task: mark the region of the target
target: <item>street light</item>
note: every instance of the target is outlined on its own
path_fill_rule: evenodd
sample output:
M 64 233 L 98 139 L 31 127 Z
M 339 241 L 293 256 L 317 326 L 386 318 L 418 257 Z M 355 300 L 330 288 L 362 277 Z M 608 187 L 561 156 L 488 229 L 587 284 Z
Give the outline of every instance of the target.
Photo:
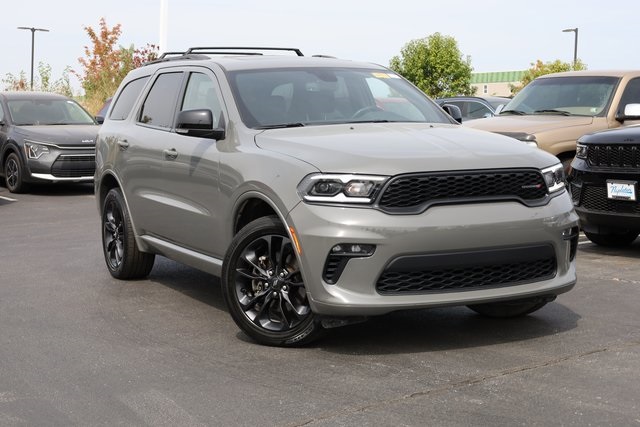
M 34 67 L 34 45 L 35 33 L 36 31 L 49 32 L 49 30 L 47 29 L 38 28 L 30 27 L 17 27 L 18 29 L 29 30 L 31 31 L 31 76 L 30 87 L 32 91 L 33 89 Z
M 572 28 L 561 30 L 564 32 L 574 32 L 575 34 L 574 54 L 573 64 L 574 68 L 574 70 L 577 64 L 577 58 L 578 38 L 578 28 L 576 27 L 577 28 Z

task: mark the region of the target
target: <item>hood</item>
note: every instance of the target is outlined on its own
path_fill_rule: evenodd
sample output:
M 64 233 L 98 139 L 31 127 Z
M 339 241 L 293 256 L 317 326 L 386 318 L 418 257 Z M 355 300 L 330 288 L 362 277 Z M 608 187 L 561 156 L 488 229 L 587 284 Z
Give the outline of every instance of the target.
M 640 125 L 633 125 L 635 126 L 630 126 L 613 129 L 605 130 L 584 135 L 577 141 L 581 143 L 594 144 L 601 144 L 632 145 L 636 145 L 640 144 Z
M 24 138 L 39 142 L 54 144 L 62 147 L 69 146 L 94 146 L 100 126 L 98 125 L 45 125 L 41 126 L 20 126 L 16 127 L 16 132 Z
M 556 115 L 541 114 L 521 116 L 509 115 L 492 117 L 481 120 L 475 120 L 471 122 L 462 124 L 466 127 L 500 133 L 507 132 L 522 132 L 530 134 L 534 134 L 573 127 L 582 127 L 591 125 L 594 120 L 592 116 L 568 116 Z
M 353 173 L 391 175 L 410 172 L 529 167 L 543 168 L 557 163 L 557 159 L 541 150 L 530 147 L 519 141 L 496 134 L 468 129 L 458 125 L 442 125 L 395 123 L 361 123 L 267 130 L 255 135 L 256 144 L 261 148 L 297 158 L 314 166 L 324 173 Z

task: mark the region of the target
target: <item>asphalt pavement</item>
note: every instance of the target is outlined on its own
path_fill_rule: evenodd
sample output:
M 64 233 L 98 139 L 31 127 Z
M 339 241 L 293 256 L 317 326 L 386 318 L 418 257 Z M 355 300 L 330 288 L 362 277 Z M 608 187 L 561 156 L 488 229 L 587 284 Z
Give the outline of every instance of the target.
M 513 320 L 486 319 L 463 307 L 396 313 L 330 331 L 327 337 L 305 348 L 287 349 L 259 346 L 240 332 L 225 309 L 218 278 L 160 257 L 148 279 L 129 282 L 114 280 L 105 268 L 100 245 L 100 223 L 91 185 L 35 187 L 30 194 L 13 195 L 0 186 L 0 426 L 111 426 L 471 426 L 640 426 L 640 279 L 639 273 L 640 239 L 627 249 L 603 249 L 581 238 L 578 254 L 578 285 L 533 315 Z

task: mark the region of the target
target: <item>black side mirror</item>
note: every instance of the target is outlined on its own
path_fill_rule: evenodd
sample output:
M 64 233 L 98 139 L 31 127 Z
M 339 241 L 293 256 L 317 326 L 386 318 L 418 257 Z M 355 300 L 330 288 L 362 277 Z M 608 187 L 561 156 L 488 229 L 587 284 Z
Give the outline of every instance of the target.
M 462 123 L 462 114 L 460 109 L 458 106 L 450 104 L 445 104 L 441 106 L 443 110 L 459 123 Z
M 104 122 L 104 116 L 95 116 L 95 119 L 98 124 L 103 124 Z
M 194 110 L 190 110 L 182 111 L 178 114 L 178 118 L 176 128 L 176 133 L 187 136 L 206 138 L 217 140 L 224 139 L 225 135 L 224 122 L 223 124 L 222 115 L 218 128 L 213 128 L 213 115 L 211 110 L 207 109 L 198 109 Z

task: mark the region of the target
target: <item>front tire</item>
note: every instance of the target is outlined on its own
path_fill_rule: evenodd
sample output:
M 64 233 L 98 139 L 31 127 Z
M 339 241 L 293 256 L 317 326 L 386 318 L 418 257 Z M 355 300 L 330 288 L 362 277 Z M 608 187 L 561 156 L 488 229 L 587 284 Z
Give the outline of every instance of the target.
M 139 279 L 147 277 L 154 265 L 155 255 L 139 251 L 136 244 L 132 224 L 120 188 L 113 188 L 108 193 L 103 203 L 102 216 L 102 243 L 105 260 L 110 273 L 115 278 L 124 280 L 131 279 Z
M 510 318 L 523 316 L 529 314 L 542 308 L 556 297 L 550 297 L 548 298 L 542 298 L 528 299 L 490 303 L 469 305 L 468 308 L 483 316 L 495 318 Z
M 27 185 L 24 181 L 24 174 L 25 169 L 18 155 L 12 152 L 7 158 L 4 166 L 6 186 L 11 193 L 24 193 L 27 189 Z
M 323 329 L 316 315 L 311 310 L 293 244 L 284 227 L 277 217 L 270 216 L 257 219 L 247 225 L 235 236 L 224 260 L 222 272 L 222 292 L 231 316 L 241 330 L 260 344 L 289 347 L 304 345 L 319 337 Z
M 587 232 L 585 230 L 585 236 L 592 242 L 596 244 L 601 246 L 612 247 L 622 247 L 630 245 L 638 236 L 640 233 L 636 230 L 625 230 L 619 233 L 612 233 L 602 234 Z

